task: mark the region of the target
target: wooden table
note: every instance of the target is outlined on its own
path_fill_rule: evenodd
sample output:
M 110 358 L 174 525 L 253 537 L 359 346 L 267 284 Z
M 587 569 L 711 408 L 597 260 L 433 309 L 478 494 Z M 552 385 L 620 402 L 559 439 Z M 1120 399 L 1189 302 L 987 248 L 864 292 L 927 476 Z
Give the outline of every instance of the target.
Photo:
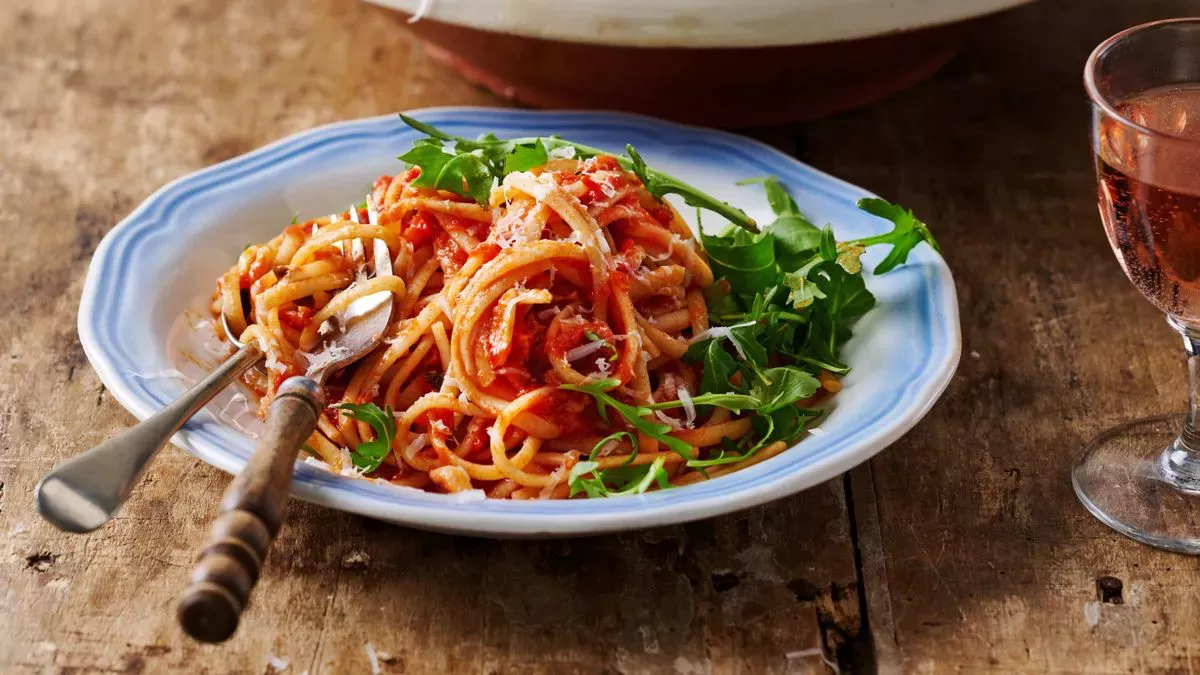
M 430 62 L 388 13 L 353 0 L 299 2 L 8 0 L 0 11 L 0 280 L 0 313 L 10 325 L 0 340 L 0 672 L 266 672 L 272 656 L 288 661 L 287 673 L 368 673 L 368 642 L 388 673 L 697 673 L 822 672 L 822 654 L 844 671 L 1190 671 L 1200 666 L 1200 566 L 1195 558 L 1157 552 L 1115 535 L 1077 505 L 1068 480 L 1071 461 L 1088 436 L 1121 420 L 1183 407 L 1184 374 L 1174 335 L 1123 278 L 1101 234 L 1093 200 L 1081 66 L 1092 45 L 1123 26 L 1196 10 L 1192 2 L 1046 1 L 988 20 L 973 43 L 931 81 L 879 105 L 798 127 L 751 132 L 830 172 L 912 207 L 934 226 L 957 280 L 962 311 L 964 361 L 941 403 L 909 436 L 850 474 L 767 507 L 685 526 L 580 540 L 539 542 L 488 541 L 421 533 L 295 502 L 239 634 L 224 647 L 201 646 L 183 638 L 172 611 L 228 477 L 177 450 L 164 452 L 117 521 L 89 536 L 64 536 L 39 520 L 30 493 L 45 470 L 132 422 L 89 369 L 75 332 L 75 316 L 86 264 L 102 235 L 156 187 L 178 176 L 315 124 L 428 105 L 498 103 Z M 1101 602 L 1097 579 L 1119 578 L 1123 590 Z

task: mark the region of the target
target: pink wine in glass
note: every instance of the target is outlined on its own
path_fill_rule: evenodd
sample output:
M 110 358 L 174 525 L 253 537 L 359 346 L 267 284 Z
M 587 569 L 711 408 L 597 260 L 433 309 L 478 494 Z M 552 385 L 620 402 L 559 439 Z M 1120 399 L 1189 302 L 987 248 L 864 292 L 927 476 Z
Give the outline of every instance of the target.
M 1196 149 L 1200 138 L 1200 85 L 1155 88 L 1125 100 L 1115 107 L 1120 115 L 1143 129 L 1136 129 L 1103 115 L 1097 122 L 1098 206 L 1112 247 L 1132 284 L 1161 310 L 1193 324 L 1200 323 L 1200 152 Z

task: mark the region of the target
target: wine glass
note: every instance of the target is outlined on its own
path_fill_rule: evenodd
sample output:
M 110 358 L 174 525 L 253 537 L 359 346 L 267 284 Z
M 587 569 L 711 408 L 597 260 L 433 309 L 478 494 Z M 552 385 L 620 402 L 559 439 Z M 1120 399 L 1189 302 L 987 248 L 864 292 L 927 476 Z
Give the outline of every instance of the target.
M 1200 18 L 1159 21 L 1130 28 L 1099 44 L 1087 61 L 1083 80 L 1092 104 L 1092 134 L 1099 209 L 1110 244 L 1127 277 L 1142 294 L 1166 314 L 1168 324 L 1183 336 L 1189 375 L 1189 399 L 1186 413 L 1132 421 L 1104 432 L 1091 441 L 1071 474 L 1078 499 L 1100 520 L 1123 534 L 1153 546 L 1186 553 L 1200 554 L 1200 380 Z

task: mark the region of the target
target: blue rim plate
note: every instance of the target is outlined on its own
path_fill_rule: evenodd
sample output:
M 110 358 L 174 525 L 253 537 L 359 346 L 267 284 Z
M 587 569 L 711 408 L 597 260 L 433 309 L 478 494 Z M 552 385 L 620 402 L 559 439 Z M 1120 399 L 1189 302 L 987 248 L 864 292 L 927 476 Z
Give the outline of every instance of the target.
M 853 369 L 818 431 L 778 456 L 747 469 L 700 484 L 638 496 L 593 500 L 512 502 L 493 500 L 464 500 L 333 474 L 305 464 L 297 465 L 292 491 L 300 499 L 388 521 L 426 529 L 487 536 L 530 537 L 584 535 L 691 521 L 758 505 L 811 487 L 857 465 L 898 439 L 926 414 L 951 379 L 961 354 L 958 310 L 952 275 L 941 257 L 923 245 L 905 266 L 879 278 L 868 274 L 866 283 L 878 297 L 878 306 L 858 323 L 844 354 Z M 185 389 L 180 381 L 144 376 L 178 365 L 167 338 L 185 308 L 203 308 L 219 274 L 230 266 L 245 243 L 270 239 L 296 214 L 312 218 L 360 200 L 376 176 L 401 170 L 396 159 L 418 135 L 391 115 L 327 125 L 294 135 L 253 152 L 173 181 L 151 196 L 105 237 L 90 263 L 77 320 L 81 341 L 92 366 L 116 399 L 140 420 L 158 411 Z M 435 108 L 413 112 L 413 116 L 465 137 L 491 130 L 501 137 L 554 134 L 618 152 L 632 142 L 651 164 L 745 208 L 754 216 L 769 223 L 770 212 L 758 186 L 734 186 L 742 178 L 775 174 L 789 187 L 803 210 L 817 223 L 832 222 L 840 238 L 884 232 L 891 225 L 856 209 L 854 203 L 868 192 L 807 166 L 759 142 L 732 134 L 674 124 L 645 117 L 604 112 L 558 112 L 468 108 Z M 227 472 L 238 472 L 253 450 L 253 439 L 207 410 L 185 425 L 172 441 L 201 459 Z M 885 253 L 872 249 L 865 258 L 868 269 Z

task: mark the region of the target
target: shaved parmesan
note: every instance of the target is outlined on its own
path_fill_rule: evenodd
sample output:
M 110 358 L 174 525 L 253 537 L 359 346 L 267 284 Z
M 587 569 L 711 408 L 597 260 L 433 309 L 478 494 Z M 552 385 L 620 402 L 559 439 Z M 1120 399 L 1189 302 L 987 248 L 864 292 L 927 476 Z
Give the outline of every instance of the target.
M 605 342 L 601 340 L 589 342 L 569 350 L 564 356 L 565 360 L 569 362 L 573 362 L 586 357 L 605 347 Z
M 689 428 L 693 428 L 696 418 L 696 410 L 691 396 L 687 389 L 683 386 L 677 386 L 677 393 L 679 400 L 685 413 L 685 426 Z
M 444 495 L 451 503 L 474 502 L 488 499 L 486 493 L 480 489 L 470 489 Z M 380 659 L 386 661 L 390 656 L 380 653 Z
M 754 320 L 725 327 L 712 327 L 693 336 L 688 343 L 694 343 L 709 339 L 714 339 L 731 338 L 732 333 L 732 329 L 755 325 Z
M 130 377 L 143 380 L 166 379 L 178 379 L 188 384 L 194 383 L 193 379 L 187 376 L 177 369 L 172 368 L 142 373 L 132 372 L 125 373 Z
M 363 648 L 367 656 L 371 670 L 372 675 L 380 675 L 381 671 L 380 663 L 376 652 L 372 644 L 369 641 L 363 644 Z
M 351 353 L 349 349 L 345 347 L 334 345 L 323 351 L 313 354 L 305 352 L 296 352 L 305 357 L 308 364 L 307 373 L 310 375 L 337 362 Z
M 324 461 L 316 457 L 310 456 L 306 456 L 303 460 L 305 464 L 311 465 L 322 469 L 328 471 L 332 472 L 332 468 Z
M 417 22 L 426 17 L 433 4 L 433 0 L 420 0 L 419 4 L 416 10 L 407 21 L 407 23 L 412 24 Z
M 604 457 L 609 455 L 616 450 L 619 445 L 619 441 L 615 439 L 610 439 L 596 451 L 595 456 L 598 457 Z
M 379 213 L 372 195 L 368 194 L 366 200 L 368 219 L 369 224 L 374 225 L 379 225 Z
M 255 414 L 244 394 L 240 392 L 235 392 L 231 398 L 218 414 L 218 418 L 229 423 L 241 432 L 253 439 L 257 439 L 259 434 L 245 427 L 240 421 L 242 417 L 248 414 Z M 242 406 L 235 414 L 231 415 L 229 413 L 230 408 L 236 405 Z
M 461 383 L 453 376 L 447 373 L 443 375 L 441 391 L 448 391 L 452 388 L 462 391 Z
M 354 464 L 349 449 L 345 447 L 340 447 L 341 461 L 341 466 L 340 475 L 350 477 L 360 477 L 364 474 Z
M 562 464 L 550 474 L 548 483 L 539 491 L 538 499 L 547 499 L 552 496 L 554 491 L 562 481 L 566 473 L 566 465 Z
M 411 456 L 422 449 L 426 444 L 428 438 L 426 434 L 422 433 L 414 437 L 406 447 L 404 451 L 404 456 Z
M 606 358 L 603 357 L 596 359 L 595 364 L 596 362 L 597 369 L 600 374 L 605 375 L 609 374 L 611 368 L 611 364 Z
M 671 240 L 666 251 L 664 253 L 657 255 L 651 255 L 647 253 L 646 259 L 655 262 L 662 262 L 671 258 L 674 251 L 674 240 Z
M 654 413 L 656 417 L 661 421 L 674 429 L 678 429 L 682 427 L 677 420 L 667 415 L 662 410 L 655 410 Z

